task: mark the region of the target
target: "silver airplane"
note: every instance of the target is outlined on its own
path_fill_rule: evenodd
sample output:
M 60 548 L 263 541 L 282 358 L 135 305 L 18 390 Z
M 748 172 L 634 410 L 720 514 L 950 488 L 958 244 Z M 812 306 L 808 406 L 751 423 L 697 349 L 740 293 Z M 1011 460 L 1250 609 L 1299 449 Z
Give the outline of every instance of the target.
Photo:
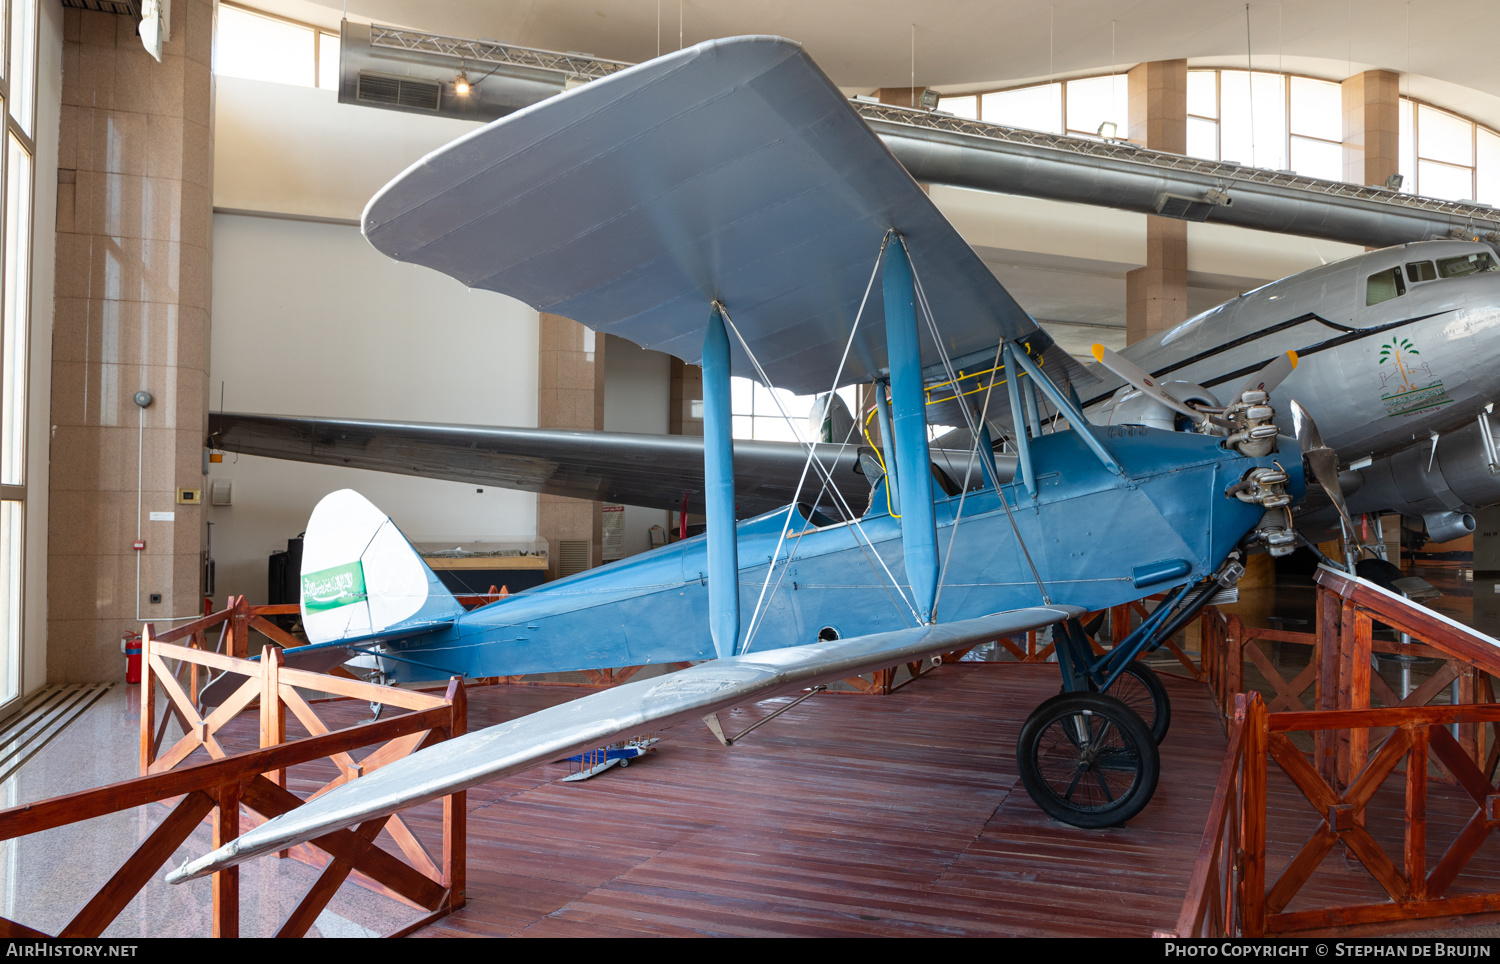
M 1500 502 L 1500 466 L 1488 419 L 1500 376 L 1492 360 L 1500 358 L 1500 266 L 1492 249 L 1480 242 L 1430 241 L 1377 250 L 1318 267 L 1251 291 L 1119 353 L 1190 409 L 1217 406 L 1218 398 L 1283 350 L 1296 350 L 1301 364 L 1271 396 L 1283 434 L 1292 435 L 1290 399 L 1317 413 L 1324 439 L 1343 467 L 1338 483 L 1352 514 L 1390 512 L 1424 520 L 1429 539 L 1441 542 L 1473 531 L 1475 509 Z M 702 440 L 692 437 L 217 413 L 211 416 L 211 447 L 245 454 L 362 468 L 693 512 L 703 511 Z M 796 487 L 805 451 L 793 443 L 739 441 L 735 453 L 739 514 L 747 517 L 784 504 Z M 1192 429 L 1197 418 L 1172 410 L 1099 365 L 1086 374 L 1074 367 L 1072 382 L 1093 422 Z M 863 499 L 870 486 L 852 446 L 828 446 L 824 459 L 846 500 Z M 1337 515 L 1327 499 L 1312 496 L 1304 524 L 1337 529 Z M 956 436 L 936 442 L 934 457 L 969 446 Z
M 1500 502 L 1500 468 L 1488 418 L 1500 383 L 1500 264 L 1489 245 L 1459 241 L 1431 241 L 1381 249 L 1322 266 L 1261 287 L 1124 349 L 1119 355 L 1141 368 L 1187 408 L 1204 409 L 1218 405 L 1215 396 L 1280 352 L 1295 350 L 1300 364 L 1271 395 L 1283 433 L 1291 435 L 1291 399 L 1316 412 L 1324 442 L 1337 453 L 1342 470 L 1337 481 L 1351 513 L 1394 512 L 1423 519 L 1430 539 L 1440 542 L 1474 531 L 1474 510 Z M 1190 430 L 1194 418 L 1166 406 L 1116 374 L 1103 370 L 1101 386 L 1083 394 L 1087 415 L 1098 424 L 1136 423 Z M 1331 507 L 1314 503 L 1306 521 L 1338 526 Z

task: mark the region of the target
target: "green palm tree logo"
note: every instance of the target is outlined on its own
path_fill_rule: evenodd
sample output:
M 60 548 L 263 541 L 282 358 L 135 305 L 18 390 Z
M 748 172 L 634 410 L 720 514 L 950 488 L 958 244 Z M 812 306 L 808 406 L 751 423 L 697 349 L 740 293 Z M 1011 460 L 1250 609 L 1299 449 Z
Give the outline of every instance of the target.
M 1409 371 L 1404 359 L 1413 356 L 1419 356 L 1421 352 L 1406 338 L 1393 338 L 1391 342 L 1382 345 L 1378 361 L 1382 365 L 1389 361 L 1394 363 L 1402 378 L 1406 390 L 1412 390 L 1415 386 L 1410 382 Z

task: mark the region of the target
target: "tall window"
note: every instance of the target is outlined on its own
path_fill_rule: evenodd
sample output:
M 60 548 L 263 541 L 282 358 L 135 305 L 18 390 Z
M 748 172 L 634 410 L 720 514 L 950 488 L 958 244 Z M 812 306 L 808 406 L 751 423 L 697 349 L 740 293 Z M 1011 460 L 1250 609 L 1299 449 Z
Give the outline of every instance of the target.
M 1043 132 L 1086 136 L 1125 137 L 1128 117 L 1128 79 L 1124 73 L 984 93 L 940 98 L 939 109 L 962 117 Z
M 0 716 L 18 702 L 20 694 L 20 653 L 25 624 L 23 606 L 24 524 L 28 487 L 26 454 L 27 384 L 29 349 L 30 279 L 37 29 L 37 0 L 8 0 L 0 22 L 0 44 L 6 48 L 0 59 L 0 99 L 3 103 L 6 129 L 6 150 L 0 155 L 3 220 L 0 255 Z
M 732 377 L 731 384 L 732 433 L 735 438 L 781 441 L 818 441 L 808 426 L 808 417 L 815 399 L 814 395 L 795 395 L 786 390 L 766 388 L 750 378 Z M 858 407 L 856 388 L 846 387 L 838 391 L 852 414 Z M 857 440 L 853 444 L 864 444 Z
M 339 35 L 312 25 L 264 13 L 234 4 L 222 3 L 219 8 L 214 67 L 218 74 L 292 85 L 338 89 Z
M 1342 90 L 1338 83 L 1299 76 L 1237 70 L 1189 70 L 1187 155 L 1213 160 L 1228 160 L 1247 166 L 1273 170 L 1290 170 L 1305 176 L 1342 181 Z
M 1429 105 L 1403 98 L 1400 102 L 1400 172 L 1403 177 L 1402 192 L 1453 200 L 1474 200 L 1500 207 L 1500 135 L 1465 118 Z

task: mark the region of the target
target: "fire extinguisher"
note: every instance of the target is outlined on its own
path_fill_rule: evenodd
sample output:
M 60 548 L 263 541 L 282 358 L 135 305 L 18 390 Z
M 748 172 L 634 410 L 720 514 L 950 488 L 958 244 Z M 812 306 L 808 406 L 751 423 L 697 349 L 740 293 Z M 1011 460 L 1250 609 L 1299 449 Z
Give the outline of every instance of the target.
M 121 647 L 127 658 L 127 669 L 126 680 L 128 684 L 139 684 L 141 680 L 141 665 L 142 639 L 139 633 L 131 632 L 122 637 Z

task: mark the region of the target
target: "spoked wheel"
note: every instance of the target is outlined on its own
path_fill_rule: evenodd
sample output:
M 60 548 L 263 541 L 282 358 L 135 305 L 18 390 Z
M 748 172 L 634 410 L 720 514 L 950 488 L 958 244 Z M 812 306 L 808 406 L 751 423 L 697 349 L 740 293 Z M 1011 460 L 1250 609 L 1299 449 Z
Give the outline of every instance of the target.
M 1019 773 L 1030 795 L 1042 810 L 1060 821 L 1084 828 L 1101 828 L 1121 824 L 1138 814 L 1150 802 L 1159 778 L 1158 748 L 1143 720 L 1115 697 L 1092 693 L 1070 693 L 1050 699 L 1035 710 L 1023 726 L 1017 745 Z
M 1155 743 L 1160 744 L 1169 729 L 1171 713 L 1170 702 L 1158 675 L 1143 663 L 1132 662 L 1111 685 L 1106 693 L 1122 702 L 1136 713 L 1146 725 Z
M 1171 720 L 1170 702 L 1159 676 L 1147 666 L 1139 662 L 1131 662 L 1104 693 L 1119 700 L 1137 714 L 1147 727 L 1155 743 L 1159 745 L 1167 734 Z

